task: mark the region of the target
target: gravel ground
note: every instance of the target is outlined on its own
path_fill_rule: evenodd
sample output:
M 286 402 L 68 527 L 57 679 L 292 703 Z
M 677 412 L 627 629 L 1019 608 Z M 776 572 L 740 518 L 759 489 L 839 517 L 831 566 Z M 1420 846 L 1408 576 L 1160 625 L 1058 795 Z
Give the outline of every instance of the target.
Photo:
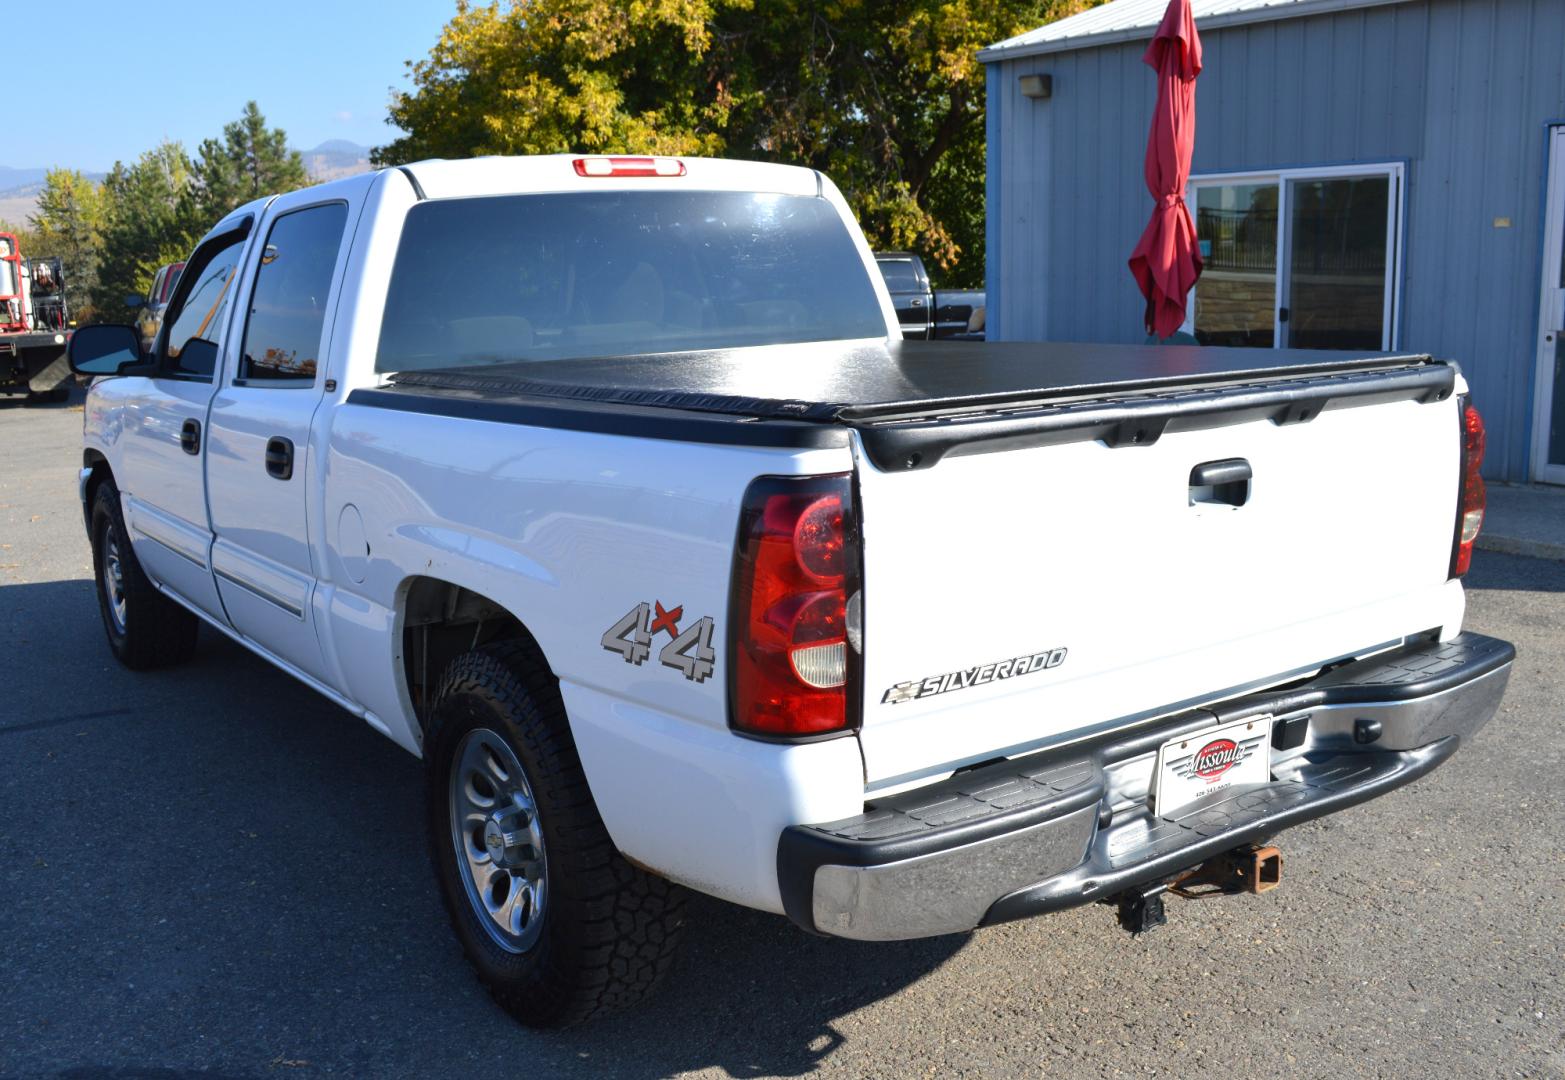
M 1101 906 L 940 940 L 880 945 L 812 939 L 780 919 L 697 898 L 683 954 L 658 998 L 634 1013 L 564 1034 L 535 1034 L 513 1024 L 475 984 L 444 921 L 423 850 L 420 765 L 359 722 L 211 632 L 192 665 L 141 677 L 117 667 L 102 640 L 74 484 L 81 408 L 0 406 L 0 616 L 9 680 L 0 698 L 0 1076 L 145 1077 L 424 1076 L 513 1072 L 541 1076 L 983 1075 L 1565 1076 L 1565 819 L 1558 794 L 1565 729 L 1565 564 L 1482 552 L 1470 579 L 1470 627 L 1515 641 L 1521 653 L 1502 712 L 1473 744 L 1429 778 L 1368 805 L 1282 835 L 1288 878 L 1270 895 L 1169 904 L 1169 926 L 1132 940 Z

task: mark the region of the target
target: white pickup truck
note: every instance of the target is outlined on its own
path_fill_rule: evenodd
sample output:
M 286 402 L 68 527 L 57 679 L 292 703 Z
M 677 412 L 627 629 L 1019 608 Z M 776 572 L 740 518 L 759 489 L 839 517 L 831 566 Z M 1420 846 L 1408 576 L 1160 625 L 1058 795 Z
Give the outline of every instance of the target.
M 87 326 L 70 343 L 73 368 L 99 377 L 88 396 L 80 485 L 109 645 L 133 669 L 187 658 L 204 623 L 306 683 L 426 762 L 431 862 L 458 937 L 498 1002 L 529 1024 L 567 1024 L 638 999 L 668 966 L 680 929 L 682 886 L 787 917 L 808 931 L 864 940 L 935 936 L 1102 900 L 1134 931 L 1160 922 L 1164 892 L 1264 890 L 1280 875 L 1276 833 L 1407 784 L 1443 762 L 1496 711 L 1514 654 L 1508 644 L 1462 631 L 1464 574 L 1483 512 L 1482 427 L 1455 366 L 1422 355 L 1044 344 L 905 344 L 870 251 L 832 182 L 808 169 L 713 160 L 568 156 L 416 163 L 253 202 L 222 220 L 191 255 L 149 356 L 130 327 Z

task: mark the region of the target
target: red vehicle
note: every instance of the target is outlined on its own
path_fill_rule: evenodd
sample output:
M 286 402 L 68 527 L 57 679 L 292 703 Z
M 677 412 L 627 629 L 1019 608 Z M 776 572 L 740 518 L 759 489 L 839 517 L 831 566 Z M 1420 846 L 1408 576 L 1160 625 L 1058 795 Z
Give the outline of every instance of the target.
M 14 234 L 0 232 L 0 394 L 27 394 L 31 400 L 65 400 L 71 376 L 64 356 L 71 325 L 65 295 L 63 267 L 59 258 L 24 259 Z
M 136 323 L 145 350 L 150 353 L 161 325 L 163 314 L 168 305 L 185 263 L 181 261 L 161 266 L 155 273 L 149 291 L 145 297 L 128 297 L 126 301 L 136 301 L 128 306 L 139 307 Z

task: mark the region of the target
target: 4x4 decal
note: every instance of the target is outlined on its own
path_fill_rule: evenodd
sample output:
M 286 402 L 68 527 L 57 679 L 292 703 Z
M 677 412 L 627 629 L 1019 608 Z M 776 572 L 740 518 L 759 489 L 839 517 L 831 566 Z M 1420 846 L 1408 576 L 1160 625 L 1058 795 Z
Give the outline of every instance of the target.
M 612 625 L 599 639 L 604 649 L 620 654 L 627 663 L 639 666 L 650 657 L 655 635 L 666 632 L 670 639 L 659 651 L 658 659 L 661 664 L 679 671 L 689 680 L 700 683 L 713 674 L 716 658 L 712 643 L 715 621 L 710 617 L 704 617 L 680 630 L 678 623 L 683 617 L 683 605 L 667 609 L 659 602 L 638 604 Z

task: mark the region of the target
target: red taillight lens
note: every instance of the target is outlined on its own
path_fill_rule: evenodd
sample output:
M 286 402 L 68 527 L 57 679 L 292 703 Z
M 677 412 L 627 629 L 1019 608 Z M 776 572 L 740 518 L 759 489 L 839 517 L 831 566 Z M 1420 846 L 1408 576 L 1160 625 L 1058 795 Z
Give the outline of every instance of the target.
M 849 730 L 855 723 L 854 690 L 857 651 L 849 648 L 848 602 L 857 589 L 858 553 L 848 474 L 804 478 L 762 477 L 748 487 L 741 510 L 730 619 L 731 724 L 739 732 L 781 738 L 813 736 Z
M 598 156 L 573 159 L 573 169 L 579 177 L 675 177 L 687 175 L 684 162 L 678 158 L 635 156 Z
M 1464 396 L 1459 403 L 1462 436 L 1461 473 L 1456 531 L 1450 570 L 1450 577 L 1459 577 L 1469 570 L 1474 542 L 1481 531 L 1486 502 L 1486 489 L 1480 471 L 1485 449 L 1485 429 L 1480 413 Z

